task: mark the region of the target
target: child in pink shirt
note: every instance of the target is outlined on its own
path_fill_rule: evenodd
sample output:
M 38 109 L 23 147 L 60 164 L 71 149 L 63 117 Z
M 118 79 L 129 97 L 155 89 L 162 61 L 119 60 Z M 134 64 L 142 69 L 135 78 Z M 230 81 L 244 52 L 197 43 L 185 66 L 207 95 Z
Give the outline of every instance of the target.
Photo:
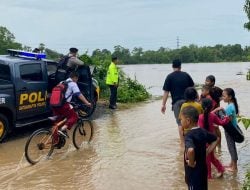
M 204 113 L 199 115 L 198 125 L 202 128 L 204 128 L 208 131 L 214 134 L 215 134 L 215 128 L 214 124 L 220 125 L 224 125 L 228 123 L 229 121 L 229 117 L 224 117 L 226 118 L 220 119 L 215 113 L 215 112 L 223 108 L 216 108 L 216 109 L 212 111 L 213 106 L 212 104 L 212 100 L 207 98 L 204 98 L 202 101 L 202 105 L 204 112 Z M 213 164 L 216 168 L 218 171 L 218 177 L 222 176 L 225 169 L 222 165 L 220 161 L 216 158 L 213 151 L 211 153 L 207 155 L 207 163 L 208 179 L 210 179 L 212 178 L 211 171 L 211 164 Z

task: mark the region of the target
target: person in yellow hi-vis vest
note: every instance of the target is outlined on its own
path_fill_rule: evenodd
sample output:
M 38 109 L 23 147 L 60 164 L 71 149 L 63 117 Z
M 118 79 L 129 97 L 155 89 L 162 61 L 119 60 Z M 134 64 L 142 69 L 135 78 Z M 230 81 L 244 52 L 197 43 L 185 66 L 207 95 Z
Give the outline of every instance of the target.
M 119 80 L 119 74 L 117 66 L 118 62 L 118 58 L 116 57 L 112 57 L 112 61 L 110 65 L 109 66 L 107 74 L 106 83 L 109 86 L 110 90 L 110 99 L 109 108 L 112 109 L 116 109 L 117 107 L 116 103 L 117 99 L 117 92 Z

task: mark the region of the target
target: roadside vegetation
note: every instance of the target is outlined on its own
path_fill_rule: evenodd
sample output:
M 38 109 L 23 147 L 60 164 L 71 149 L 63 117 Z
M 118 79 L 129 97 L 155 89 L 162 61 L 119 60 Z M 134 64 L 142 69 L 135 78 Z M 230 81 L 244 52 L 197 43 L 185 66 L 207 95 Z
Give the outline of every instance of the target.
M 119 68 L 120 75 L 119 79 L 118 98 L 117 96 L 118 102 L 124 103 L 128 103 L 139 102 L 147 100 L 150 96 L 145 87 L 139 83 L 136 79 L 132 79 L 126 76 L 124 72 L 120 69 Z M 100 88 L 101 88 L 101 98 L 105 99 L 109 98 L 109 89 L 107 85 L 105 83 L 106 77 L 106 73 L 108 69 L 108 67 L 111 62 L 111 52 L 107 51 L 96 51 L 90 58 L 86 53 L 79 58 L 89 65 L 94 65 L 95 69 L 93 73 L 94 78 L 98 80 Z
M 244 182 L 242 188 L 242 190 L 250 190 L 250 170 L 249 168 L 247 173 L 246 173 Z M 238 118 L 238 122 L 241 123 L 242 123 L 246 130 L 249 128 L 250 124 L 250 118 L 246 118 L 245 116 L 241 116 Z

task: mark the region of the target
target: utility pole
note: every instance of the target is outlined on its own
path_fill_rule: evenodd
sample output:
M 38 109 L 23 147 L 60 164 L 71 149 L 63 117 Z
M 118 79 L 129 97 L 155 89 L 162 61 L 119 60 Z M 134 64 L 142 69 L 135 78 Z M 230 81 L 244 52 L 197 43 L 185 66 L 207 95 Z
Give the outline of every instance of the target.
M 179 49 L 179 43 L 180 45 L 179 37 L 178 35 L 176 41 L 177 39 L 177 49 Z

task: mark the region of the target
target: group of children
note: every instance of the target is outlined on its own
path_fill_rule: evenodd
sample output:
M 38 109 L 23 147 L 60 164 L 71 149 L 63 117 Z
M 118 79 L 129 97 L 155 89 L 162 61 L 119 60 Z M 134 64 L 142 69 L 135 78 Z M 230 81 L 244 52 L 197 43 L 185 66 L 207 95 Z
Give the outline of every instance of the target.
M 201 96 L 199 97 L 195 87 L 190 87 L 186 89 L 184 94 L 186 102 L 182 104 L 180 112 L 180 118 L 184 133 L 185 143 L 184 163 L 185 167 L 185 179 L 189 189 L 207 189 L 207 179 L 212 179 L 211 165 L 214 165 L 218 172 L 216 177 L 221 177 L 226 169 L 232 172 L 237 170 L 237 163 L 238 157 L 235 143 L 231 136 L 225 131 L 225 135 L 229 152 L 231 157 L 231 163 L 227 166 L 223 166 L 221 162 L 216 157 L 214 151 L 216 145 L 220 147 L 221 135 L 219 125 L 223 126 L 230 122 L 235 126 L 237 125 L 237 121 L 236 117 L 239 111 L 238 109 L 238 105 L 234 90 L 231 88 L 227 88 L 223 90 L 215 86 L 215 78 L 213 75 L 209 75 L 206 79 L 205 85 L 202 88 Z M 220 110 L 224 110 L 227 116 L 221 119 L 216 113 Z M 221 98 L 228 105 L 224 108 L 220 107 Z

